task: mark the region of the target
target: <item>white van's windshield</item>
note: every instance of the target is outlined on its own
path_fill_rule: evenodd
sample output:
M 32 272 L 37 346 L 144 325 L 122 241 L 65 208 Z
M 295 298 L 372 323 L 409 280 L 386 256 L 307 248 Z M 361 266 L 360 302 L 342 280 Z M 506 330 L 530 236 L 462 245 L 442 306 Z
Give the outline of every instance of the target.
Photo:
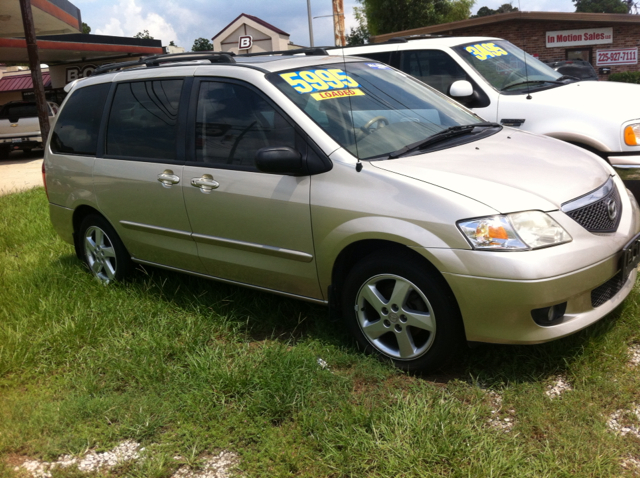
M 422 83 L 384 64 L 373 62 L 343 62 L 306 68 L 301 70 L 272 73 L 268 78 L 288 97 L 338 143 L 359 159 L 366 159 L 387 155 L 424 140 L 444 131 L 464 125 L 482 125 L 482 119 L 445 96 L 429 88 Z
M 532 89 L 553 87 L 562 84 L 560 81 L 565 79 L 562 74 L 505 40 L 490 40 L 486 41 L 469 43 L 454 47 L 455 51 L 496 89 L 503 92 L 521 93 Z

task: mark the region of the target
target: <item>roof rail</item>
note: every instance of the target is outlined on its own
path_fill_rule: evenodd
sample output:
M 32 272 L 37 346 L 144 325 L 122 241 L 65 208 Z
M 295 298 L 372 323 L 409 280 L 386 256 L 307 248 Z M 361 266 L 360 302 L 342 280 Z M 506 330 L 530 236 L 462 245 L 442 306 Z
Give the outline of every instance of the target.
M 221 52 L 204 51 L 200 52 L 188 52 L 171 54 L 155 55 L 140 58 L 139 60 L 117 63 L 113 63 L 102 65 L 95 69 L 92 76 L 106 73 L 112 71 L 118 71 L 125 68 L 137 66 L 156 67 L 166 63 L 200 60 L 207 60 L 213 63 L 235 63 L 233 52 Z
M 380 43 L 406 43 L 410 41 L 415 40 L 434 38 L 440 38 L 449 36 L 450 35 L 435 34 L 437 35 L 431 34 L 420 34 L 418 35 L 414 35 L 398 37 L 394 37 L 386 41 Z
M 272 51 L 252 53 L 240 54 L 236 56 L 244 57 L 261 56 L 276 55 L 289 56 L 298 54 L 313 55 L 329 55 L 325 48 L 301 48 L 299 49 L 295 49 L 279 51 Z

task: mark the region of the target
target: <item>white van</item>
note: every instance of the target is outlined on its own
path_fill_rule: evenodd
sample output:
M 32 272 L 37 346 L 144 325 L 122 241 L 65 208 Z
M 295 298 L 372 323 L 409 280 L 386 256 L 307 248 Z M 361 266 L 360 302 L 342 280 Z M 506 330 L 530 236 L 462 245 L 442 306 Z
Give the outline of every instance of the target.
M 580 81 L 576 78 L 563 75 L 504 39 L 486 37 L 438 37 L 414 39 L 410 38 L 397 38 L 385 43 L 332 50 L 333 54 L 357 55 L 388 64 L 417 78 L 468 107 L 487 120 L 566 141 L 594 152 L 609 162 L 623 179 L 640 179 L 640 86 L 615 82 Z

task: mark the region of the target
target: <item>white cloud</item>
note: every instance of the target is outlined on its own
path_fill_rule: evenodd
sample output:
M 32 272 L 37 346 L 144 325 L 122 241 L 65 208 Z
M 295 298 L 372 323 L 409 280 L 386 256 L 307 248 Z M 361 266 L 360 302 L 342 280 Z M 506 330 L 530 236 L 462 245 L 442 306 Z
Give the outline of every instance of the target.
M 117 4 L 113 5 L 108 11 L 105 16 L 104 24 L 96 26 L 95 31 L 96 34 L 123 36 L 131 37 L 144 30 L 148 30 L 151 36 L 162 41 L 163 44 L 168 44 L 169 41 L 177 39 L 177 34 L 172 24 L 159 14 L 146 8 L 144 14 L 141 6 L 136 5 L 136 0 L 120 0 Z

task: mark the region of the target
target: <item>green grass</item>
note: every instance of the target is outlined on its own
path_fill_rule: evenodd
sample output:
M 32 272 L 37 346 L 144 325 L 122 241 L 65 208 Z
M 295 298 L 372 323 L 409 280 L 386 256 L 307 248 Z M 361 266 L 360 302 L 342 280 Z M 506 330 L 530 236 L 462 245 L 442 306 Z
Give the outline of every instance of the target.
M 80 454 L 89 448 L 106 451 L 127 438 L 139 441 L 147 448 L 146 459 L 114 469 L 110 476 L 169 477 L 178 467 L 175 454 L 194 464 L 204 455 L 230 449 L 240 455 L 240 471 L 246 476 L 372 477 L 483 476 L 577 477 L 636 476 L 621 467 L 623 458 L 640 456 L 640 440 L 614 435 L 605 424 L 611 413 L 640 403 L 638 370 L 627 367 L 627 346 L 640 341 L 637 288 L 617 311 L 594 326 L 568 338 L 539 346 L 480 346 L 464 354 L 449 370 L 434 376 L 410 376 L 359 353 L 340 323 L 330 321 L 323 307 L 158 270 L 139 272 L 127 283 L 103 287 L 82 268 L 71 247 L 58 239 L 49 223 L 46 198 L 41 188 L 29 192 L 0 197 L 0 476 L 17 476 L 11 464 L 22 457 L 52 459 L 67 453 Z M 500 417 L 511 416 L 516 422 L 509 434 L 487 425 L 493 413 L 488 389 L 504 397 Z M 575 389 L 551 401 L 544 392 L 559 373 L 567 377 Z M 84 476 L 75 470 L 57 471 L 58 478 Z M 329 363 L 329 370 L 317 366 L 318 357 Z

